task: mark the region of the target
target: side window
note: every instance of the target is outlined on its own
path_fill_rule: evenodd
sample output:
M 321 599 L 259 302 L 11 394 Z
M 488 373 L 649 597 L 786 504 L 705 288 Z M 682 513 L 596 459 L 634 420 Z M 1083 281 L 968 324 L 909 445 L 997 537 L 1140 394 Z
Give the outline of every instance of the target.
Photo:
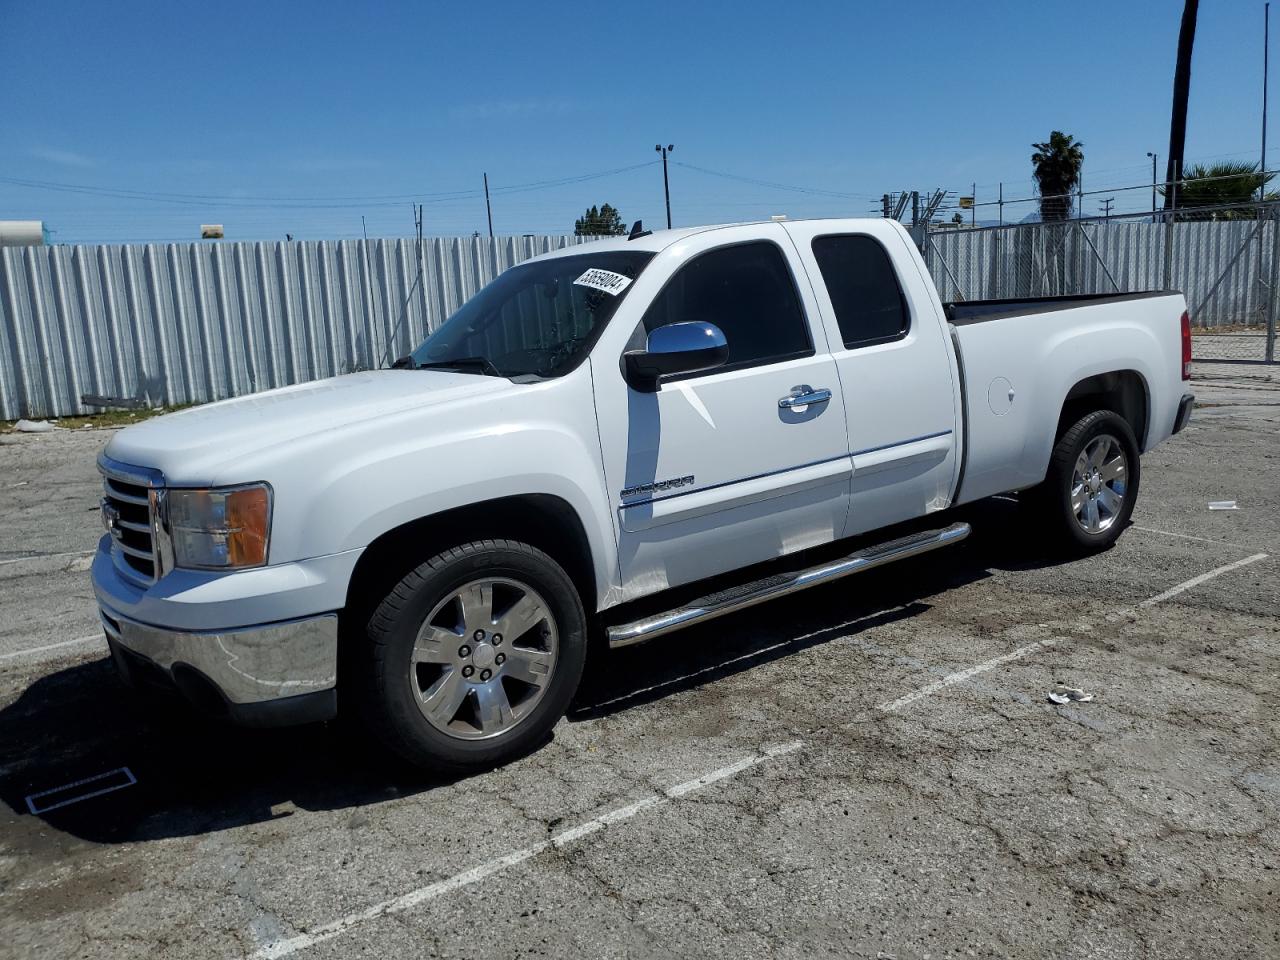
M 685 321 L 703 321 L 715 324 L 725 334 L 730 354 L 725 368 L 739 368 L 811 355 L 813 348 L 807 323 L 790 270 L 780 249 L 773 242 L 763 241 L 730 246 L 701 254 L 680 269 L 646 311 L 643 322 L 646 333 L 666 324 Z
M 909 315 L 904 297 L 888 254 L 878 241 L 863 235 L 831 235 L 814 238 L 812 248 L 830 297 L 845 347 L 852 348 L 890 342 L 904 337 L 909 330 Z

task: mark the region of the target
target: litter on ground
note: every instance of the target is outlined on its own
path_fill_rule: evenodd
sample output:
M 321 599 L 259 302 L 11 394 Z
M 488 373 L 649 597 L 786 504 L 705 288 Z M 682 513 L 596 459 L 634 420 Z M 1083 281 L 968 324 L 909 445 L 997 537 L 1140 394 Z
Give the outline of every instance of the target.
M 1052 702 L 1060 705 L 1072 702 L 1089 702 L 1093 700 L 1094 696 L 1080 689 L 1068 687 L 1064 684 L 1058 683 L 1053 691 L 1048 694 L 1048 699 Z
M 32 421 L 21 419 L 15 423 L 15 429 L 20 432 L 29 433 L 39 433 L 48 432 L 57 429 L 53 424 L 47 421 Z

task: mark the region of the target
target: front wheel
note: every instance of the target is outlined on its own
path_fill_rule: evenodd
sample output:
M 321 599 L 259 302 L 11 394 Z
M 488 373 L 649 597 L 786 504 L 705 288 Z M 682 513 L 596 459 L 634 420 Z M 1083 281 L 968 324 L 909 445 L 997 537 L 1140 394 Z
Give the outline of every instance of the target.
M 565 711 L 582 675 L 586 648 L 586 619 L 575 587 L 564 570 L 543 552 L 523 543 L 499 540 L 473 542 L 438 554 L 409 574 L 384 598 L 368 623 L 364 715 L 372 731 L 399 755 L 420 766 L 457 771 L 494 766 L 530 748 L 544 738 Z
M 1127 420 L 1112 411 L 1100 410 L 1086 415 L 1064 432 L 1054 448 L 1045 482 L 1038 492 L 1037 500 L 1050 534 L 1059 545 L 1076 553 L 1093 552 L 1112 546 L 1128 523 L 1138 495 L 1141 467 L 1137 442 Z

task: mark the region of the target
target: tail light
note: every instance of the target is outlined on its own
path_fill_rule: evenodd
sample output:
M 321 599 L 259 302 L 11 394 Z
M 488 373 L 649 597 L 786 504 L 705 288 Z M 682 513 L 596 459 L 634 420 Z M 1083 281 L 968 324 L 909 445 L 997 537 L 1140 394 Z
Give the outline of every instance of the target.
M 1182 376 L 1183 381 L 1191 379 L 1192 347 L 1192 343 L 1189 313 L 1185 311 L 1181 317 Z

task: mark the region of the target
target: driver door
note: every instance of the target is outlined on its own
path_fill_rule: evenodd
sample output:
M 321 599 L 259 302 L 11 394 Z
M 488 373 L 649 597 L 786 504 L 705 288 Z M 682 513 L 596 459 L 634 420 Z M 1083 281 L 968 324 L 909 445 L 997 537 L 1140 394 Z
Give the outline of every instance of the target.
M 626 599 L 697 580 L 837 539 L 846 518 L 851 470 L 840 384 L 809 288 L 798 283 L 794 251 L 778 225 L 719 230 L 706 237 L 694 236 L 665 252 L 648 268 L 669 270 L 665 284 L 646 309 L 628 348 L 643 347 L 647 334 L 661 325 L 692 320 L 714 323 L 726 335 L 729 361 L 720 368 L 665 378 L 656 392 L 641 392 L 627 385 L 617 356 L 592 357 L 606 479 L 614 505 L 620 569 Z M 807 404 L 793 404 L 799 393 L 815 398 Z

